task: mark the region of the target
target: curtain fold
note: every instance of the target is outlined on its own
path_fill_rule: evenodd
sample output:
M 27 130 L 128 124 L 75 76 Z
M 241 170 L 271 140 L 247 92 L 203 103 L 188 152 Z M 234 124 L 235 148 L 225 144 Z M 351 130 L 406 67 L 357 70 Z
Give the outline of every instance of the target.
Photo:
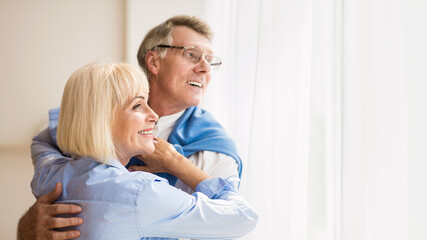
M 325 164 L 329 161 L 328 170 L 329 176 L 335 176 L 336 172 L 335 166 L 336 156 L 325 151 L 323 142 L 329 138 L 327 145 L 330 149 L 340 136 L 336 134 L 334 123 L 341 118 L 336 116 L 336 109 L 327 107 L 337 101 L 336 94 L 336 62 L 335 45 L 339 45 L 341 37 L 336 35 L 334 1 L 326 1 L 319 3 L 310 0 L 292 1 L 251 0 L 249 1 L 227 1 L 215 14 L 215 3 L 209 4 L 208 8 L 212 10 L 210 21 L 221 27 L 214 30 L 217 37 L 234 40 L 227 45 L 223 39 L 215 39 L 216 49 L 229 49 L 226 53 L 234 61 L 226 63 L 220 73 L 221 82 L 227 85 L 227 90 L 231 95 L 221 95 L 228 104 L 219 106 L 230 116 L 225 121 L 236 141 L 245 164 L 241 191 L 260 213 L 260 220 L 256 230 L 243 239 L 325 239 L 336 234 L 334 226 L 336 209 L 340 204 L 336 202 L 336 187 L 327 188 L 326 183 L 335 183 L 335 178 L 325 178 Z M 211 91 L 207 96 L 206 103 L 214 104 Z M 219 13 L 232 15 L 218 18 Z M 234 29 L 236 34 L 229 36 L 230 29 Z M 322 11 L 326 4 L 329 10 Z M 334 134 L 325 134 L 326 129 Z M 232 21 L 225 22 L 224 18 Z
M 423 185 L 427 180 L 426 142 L 427 100 L 427 40 L 427 2 L 416 0 L 373 1 L 369 0 L 356 1 L 330 0 L 315 1 L 265 0 L 207 2 L 207 9 L 211 9 L 209 21 L 221 27 L 216 28 L 216 49 L 222 49 L 229 60 L 218 75 L 227 95 L 207 96 L 207 104 L 215 105 L 214 99 L 220 96 L 222 105 L 215 107 L 225 114 L 223 119 L 238 145 L 245 166 L 241 191 L 261 214 L 258 228 L 243 239 L 303 239 L 328 240 L 427 239 L 427 233 L 422 226 L 427 220 L 427 190 Z
M 427 239 L 427 232 L 421 229 L 420 224 L 427 221 L 427 209 L 424 204 L 420 204 L 419 199 L 427 200 L 427 188 L 420 183 L 427 180 L 425 173 L 427 166 L 425 159 L 426 125 L 414 119 L 425 119 L 427 111 L 426 82 L 426 45 L 419 43 L 426 40 L 427 19 L 424 15 L 427 10 L 427 1 L 409 1 L 397 0 L 385 2 L 364 0 L 345 2 L 344 65 L 344 86 L 343 90 L 344 102 L 344 137 L 343 200 L 344 204 L 343 215 L 343 239 Z

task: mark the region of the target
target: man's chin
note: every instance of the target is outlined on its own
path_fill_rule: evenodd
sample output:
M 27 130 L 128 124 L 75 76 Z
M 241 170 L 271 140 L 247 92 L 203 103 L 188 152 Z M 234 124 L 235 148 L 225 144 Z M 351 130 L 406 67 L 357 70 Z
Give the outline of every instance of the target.
M 189 107 L 195 106 L 199 106 L 201 104 L 202 100 L 199 98 L 197 99 L 195 99 L 188 104 Z

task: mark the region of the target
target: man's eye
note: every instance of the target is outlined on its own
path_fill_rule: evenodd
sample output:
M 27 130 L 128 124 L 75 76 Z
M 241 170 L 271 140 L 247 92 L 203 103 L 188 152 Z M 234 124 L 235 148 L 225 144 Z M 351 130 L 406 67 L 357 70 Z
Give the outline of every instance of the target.
M 188 54 L 187 52 L 187 56 L 192 59 L 197 59 L 197 56 L 193 53 L 189 52 Z

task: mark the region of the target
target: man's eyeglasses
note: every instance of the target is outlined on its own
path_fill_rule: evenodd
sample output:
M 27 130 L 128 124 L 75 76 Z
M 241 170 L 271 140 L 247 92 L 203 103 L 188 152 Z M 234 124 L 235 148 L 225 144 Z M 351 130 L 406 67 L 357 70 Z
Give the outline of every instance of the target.
M 203 57 L 206 62 L 210 65 L 210 69 L 213 70 L 217 70 L 220 66 L 222 63 L 220 58 L 213 55 L 209 55 L 205 54 L 199 49 L 193 46 L 181 46 L 161 45 L 157 45 L 156 47 L 162 48 L 166 48 L 183 49 L 183 57 L 188 60 L 194 63 L 198 63 L 202 57 Z

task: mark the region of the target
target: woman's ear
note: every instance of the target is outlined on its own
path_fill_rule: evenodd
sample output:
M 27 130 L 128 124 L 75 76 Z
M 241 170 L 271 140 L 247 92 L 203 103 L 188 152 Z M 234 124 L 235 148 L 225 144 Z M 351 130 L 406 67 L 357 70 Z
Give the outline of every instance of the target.
M 159 71 L 160 65 L 158 52 L 154 51 L 149 51 L 147 54 L 145 59 L 148 71 L 152 74 L 157 75 Z

